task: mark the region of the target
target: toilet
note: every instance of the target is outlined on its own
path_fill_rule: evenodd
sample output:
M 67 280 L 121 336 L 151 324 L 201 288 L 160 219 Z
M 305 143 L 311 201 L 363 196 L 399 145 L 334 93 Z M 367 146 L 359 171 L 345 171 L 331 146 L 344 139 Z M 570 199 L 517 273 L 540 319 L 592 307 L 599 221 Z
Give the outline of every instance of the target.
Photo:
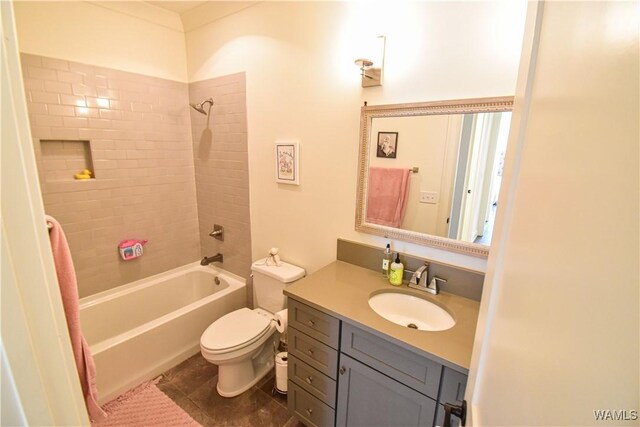
M 283 293 L 284 287 L 305 276 L 305 269 L 283 262 L 280 266 L 266 265 L 266 258 L 252 263 L 253 291 L 255 309 L 242 308 L 227 314 L 212 323 L 201 336 L 200 344 L 202 356 L 211 363 L 218 365 L 218 375 L 217 392 L 224 397 L 237 396 L 250 388 L 268 373 L 274 365 L 274 357 L 281 335 L 277 332 L 273 314 L 285 308 L 286 298 Z

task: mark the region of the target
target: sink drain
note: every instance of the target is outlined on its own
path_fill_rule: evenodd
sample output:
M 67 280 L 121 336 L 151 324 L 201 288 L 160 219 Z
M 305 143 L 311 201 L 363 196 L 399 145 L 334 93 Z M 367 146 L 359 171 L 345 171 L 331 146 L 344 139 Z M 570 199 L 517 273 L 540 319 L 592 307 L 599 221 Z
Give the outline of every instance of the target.
M 417 325 L 413 324 L 414 323 L 410 323 L 406 326 L 409 328 L 414 329 L 418 329 Z

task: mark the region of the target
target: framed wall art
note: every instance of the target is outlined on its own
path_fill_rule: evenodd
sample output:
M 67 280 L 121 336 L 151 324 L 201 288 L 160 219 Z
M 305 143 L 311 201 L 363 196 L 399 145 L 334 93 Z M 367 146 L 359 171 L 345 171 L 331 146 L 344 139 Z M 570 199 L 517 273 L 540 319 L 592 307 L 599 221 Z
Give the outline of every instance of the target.
M 299 185 L 299 142 L 278 142 L 275 144 L 276 148 L 276 183 Z
M 398 132 L 378 132 L 377 149 L 377 157 L 382 158 L 391 158 L 395 159 L 397 155 Z

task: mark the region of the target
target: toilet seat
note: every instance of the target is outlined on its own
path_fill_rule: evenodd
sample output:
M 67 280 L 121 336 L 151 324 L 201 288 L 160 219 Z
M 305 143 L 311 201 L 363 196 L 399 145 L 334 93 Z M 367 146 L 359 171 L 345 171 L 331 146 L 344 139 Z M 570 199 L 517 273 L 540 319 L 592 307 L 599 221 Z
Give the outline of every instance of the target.
M 211 354 L 229 353 L 237 349 L 245 347 L 261 339 L 264 335 L 270 331 L 271 318 L 267 317 L 247 308 L 242 308 L 225 315 L 212 323 L 205 331 L 201 337 L 200 345 L 202 349 Z

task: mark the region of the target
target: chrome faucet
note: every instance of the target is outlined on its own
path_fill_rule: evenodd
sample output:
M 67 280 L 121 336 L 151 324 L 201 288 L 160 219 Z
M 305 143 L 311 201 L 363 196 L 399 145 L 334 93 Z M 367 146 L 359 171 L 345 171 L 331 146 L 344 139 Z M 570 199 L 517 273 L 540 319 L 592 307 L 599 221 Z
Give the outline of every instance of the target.
M 219 253 L 215 255 L 210 257 L 206 257 L 206 256 L 201 260 L 200 265 L 205 266 L 213 262 L 218 262 L 222 263 L 223 261 L 223 254 Z
M 423 290 L 426 286 L 426 283 L 428 275 L 428 267 L 430 266 L 426 263 L 418 268 L 413 274 L 409 282 L 408 286 L 412 288 L 419 289 Z
M 438 295 L 440 291 L 440 282 L 445 283 L 448 281 L 433 275 L 432 281 L 427 284 L 428 278 L 428 263 L 426 263 L 416 270 L 413 274 L 409 282 L 408 287 L 419 290 L 428 292 L 435 295 Z

